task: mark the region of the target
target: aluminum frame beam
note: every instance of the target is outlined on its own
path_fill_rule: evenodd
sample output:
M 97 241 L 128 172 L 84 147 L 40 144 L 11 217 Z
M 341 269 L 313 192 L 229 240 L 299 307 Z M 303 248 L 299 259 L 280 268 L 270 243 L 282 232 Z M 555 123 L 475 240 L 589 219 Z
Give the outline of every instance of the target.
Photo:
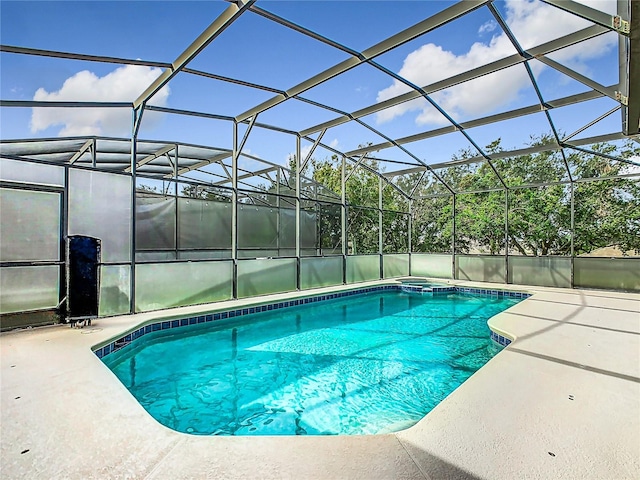
M 640 134 L 640 2 L 636 1 L 630 1 L 631 15 L 630 21 L 631 27 L 628 42 L 628 51 L 626 67 L 627 72 L 627 76 L 623 81 L 627 90 L 627 98 L 626 107 L 623 113 L 623 131 L 625 135 L 633 135 Z
M 279 94 L 256 106 L 236 116 L 236 121 L 240 122 L 277 105 L 292 97 L 300 94 L 332 78 L 409 41 L 484 5 L 491 0 L 468 0 L 453 5 L 422 21 L 394 35 L 363 51 L 360 57 L 351 57 L 292 87 L 283 93 Z
M 153 81 L 138 97 L 133 103 L 135 109 L 147 102 L 207 46 L 253 4 L 257 0 L 239 0 L 231 4 L 185 49 L 171 65 L 171 67 L 164 70 L 162 74 Z
M 509 111 L 460 123 L 461 128 L 468 129 L 518 117 L 541 112 L 547 109 L 552 109 L 575 104 L 603 97 L 601 93 L 593 91 L 574 95 L 546 102 L 542 108 L 539 103 Z M 443 127 L 400 138 L 394 141 L 400 145 L 452 133 L 458 131 L 452 124 L 451 126 Z M 388 148 L 394 146 L 390 141 L 381 143 L 346 152 L 345 155 L 359 155 L 360 153 L 374 151 Z
M 620 17 L 610 15 L 597 9 L 592 8 L 587 5 L 570 0 L 542 0 L 543 2 L 597 24 L 624 35 L 628 35 L 629 31 L 625 24 L 620 21 Z
M 0 52 L 57 58 L 124 65 L 146 66 L 169 69 L 172 67 L 172 63 L 145 60 L 105 56 L 47 50 L 7 45 L 0 45 Z M 181 72 L 248 87 L 275 93 L 282 93 L 282 90 L 254 83 L 186 67 Z
M 177 145 L 168 145 L 154 153 L 147 156 L 141 160 L 136 162 L 136 168 L 143 166 L 164 155 L 175 149 Z M 127 172 L 131 172 L 131 167 L 128 167 L 123 171 Z
M 28 101 L 24 100 L 0 100 L 0 107 L 4 107 L 51 108 L 127 108 L 131 109 L 134 105 L 130 102 L 110 102 L 88 101 L 36 101 L 32 100 Z
M 84 153 L 92 148 L 96 140 L 92 139 L 88 139 L 78 151 L 70 158 L 68 163 L 71 165 L 75 163 Z
M 216 155 L 206 160 L 204 160 L 188 167 L 184 167 L 178 170 L 177 174 L 180 175 L 191 171 L 196 170 L 212 163 L 221 163 L 224 159 L 232 157 L 232 151 L 227 151 L 229 152 L 224 152 Z M 167 178 L 173 177 L 173 174 L 170 174 Z
M 247 173 L 243 175 L 238 176 L 237 180 L 240 182 L 243 180 L 248 179 L 254 177 L 267 178 L 262 175 L 278 170 L 278 167 L 274 166 L 272 166 L 253 172 Z M 216 186 L 223 186 L 228 183 L 232 182 L 232 178 L 230 177 L 225 180 L 223 180 L 210 184 Z M 242 171 L 240 168 L 237 170 Z
M 504 69 L 524 62 L 528 59 L 518 54 L 510 56 L 431 84 L 422 88 L 428 95 L 436 92 Z M 308 135 L 325 128 L 330 128 L 347 122 L 353 119 L 364 117 L 380 111 L 421 97 L 421 92 L 413 90 L 412 91 L 358 110 L 351 113 L 310 127 L 301 131 L 300 135 Z M 544 55 L 606 33 L 608 29 L 598 26 L 592 26 L 532 48 L 527 51 L 530 56 L 538 59 Z

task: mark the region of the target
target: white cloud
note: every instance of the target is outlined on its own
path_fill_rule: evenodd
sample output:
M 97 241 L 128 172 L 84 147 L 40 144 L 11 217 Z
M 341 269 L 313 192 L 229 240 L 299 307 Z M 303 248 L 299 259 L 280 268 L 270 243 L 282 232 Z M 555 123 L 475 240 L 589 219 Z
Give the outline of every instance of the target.
M 301 158 L 302 160 L 306 159 L 307 156 L 311 150 L 312 146 L 311 144 L 301 148 Z
M 65 80 L 61 88 L 56 91 L 48 92 L 43 88 L 38 88 L 32 100 L 39 101 L 85 101 L 132 102 L 162 73 L 161 69 L 142 66 L 125 65 L 101 77 L 87 70 L 79 72 Z M 127 108 L 86 108 L 33 108 L 30 126 L 33 133 L 55 126 L 60 126 L 59 136 L 88 135 L 121 135 L 131 131 L 131 110 Z M 169 87 L 165 86 L 155 95 L 149 103 L 154 105 L 165 106 L 170 92 Z M 146 112 L 143 118 L 143 124 L 146 129 L 159 120 L 160 114 L 153 112 Z
M 488 33 L 494 31 L 497 27 L 497 22 L 493 20 L 491 20 L 486 22 L 479 28 L 478 33 L 481 34 Z
M 424 86 L 516 53 L 506 34 L 501 30 L 495 33 L 489 42 L 476 42 L 463 54 L 457 55 L 433 43 L 426 44 L 409 54 L 405 59 L 399 74 L 417 85 Z M 466 115 L 475 116 L 486 114 L 511 104 L 523 91 L 531 86 L 525 68 L 520 65 L 432 94 L 432 98 L 455 119 Z M 589 26 L 587 21 L 535 0 L 506 0 L 506 21 L 523 48 L 529 48 Z M 603 35 L 591 41 L 587 49 L 582 46 L 562 50 L 554 53 L 553 58 L 584 73 L 587 69 L 584 62 L 603 55 L 615 46 L 616 36 Z M 445 118 L 422 97 L 376 113 L 377 123 L 389 121 L 408 112 L 417 111 L 415 122 L 419 125 L 441 125 L 447 123 Z M 392 85 L 378 92 L 377 98 L 379 102 L 398 96 L 411 89 L 397 80 Z M 545 66 L 541 64 L 531 64 L 535 75 Z M 479 30 L 488 32 L 489 24 L 484 24 Z M 610 7 L 601 2 L 599 6 L 603 10 Z
M 338 147 L 339 143 L 339 142 L 337 138 L 333 140 L 329 143 L 329 146 L 334 149 Z

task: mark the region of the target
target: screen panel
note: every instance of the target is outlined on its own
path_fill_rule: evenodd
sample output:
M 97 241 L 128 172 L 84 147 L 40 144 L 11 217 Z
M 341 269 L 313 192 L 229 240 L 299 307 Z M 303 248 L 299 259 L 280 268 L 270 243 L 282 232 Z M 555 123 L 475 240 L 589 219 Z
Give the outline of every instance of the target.
M 300 263 L 300 283 L 301 289 L 307 289 L 335 285 L 339 285 L 343 283 L 343 256 L 333 256 L 331 257 L 311 257 L 301 258 Z
M 377 255 L 361 255 L 357 256 L 347 256 L 346 264 L 347 268 L 346 277 L 347 283 L 361 282 L 380 279 L 380 257 Z
M 100 286 L 99 309 L 99 316 L 109 316 L 129 313 L 130 307 L 130 266 L 126 265 L 102 265 L 100 268 Z
M 60 210 L 61 194 L 57 193 L 14 189 L 10 188 L 0 188 L 0 261 L 55 261 L 60 260 Z
M 297 262 L 295 258 L 282 258 L 280 259 L 266 259 L 244 260 L 238 262 L 238 283 L 237 287 L 238 297 L 242 298 L 259 295 L 292 291 L 296 290 Z
M 468 256 L 458 255 L 456 258 L 456 278 L 463 280 L 469 280 L 487 282 L 505 283 L 505 258 L 501 256 Z
M 69 235 L 84 235 L 99 238 L 102 242 L 102 263 L 130 261 L 131 257 L 131 193 L 131 177 L 92 171 L 77 170 L 71 169 L 70 174 L 69 203 Z
M 48 265 L 46 266 L 12 267 L 5 267 L 0 269 L 0 314 L 55 308 L 59 302 L 60 274 L 60 265 Z
M 233 261 L 216 261 L 202 262 L 183 262 L 144 264 L 136 265 L 136 297 L 135 301 L 136 311 L 140 312 L 180 306 L 193 305 L 232 299 Z
M 509 256 L 509 283 L 524 285 L 532 285 L 571 288 L 571 257 L 551 257 Z
M 409 275 L 409 254 L 388 254 L 383 256 L 383 278 L 391 278 L 405 276 Z

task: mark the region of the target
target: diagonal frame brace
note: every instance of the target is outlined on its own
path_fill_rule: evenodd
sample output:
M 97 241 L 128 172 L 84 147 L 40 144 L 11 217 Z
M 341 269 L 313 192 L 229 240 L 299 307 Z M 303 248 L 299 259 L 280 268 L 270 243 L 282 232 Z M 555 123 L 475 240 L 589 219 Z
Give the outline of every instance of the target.
M 171 67 L 163 71 L 161 75 L 155 79 L 133 103 L 135 109 L 148 101 L 176 75 L 207 46 L 253 4 L 257 0 L 237 0 L 237 2 L 229 5 L 177 58 L 171 65 Z
M 308 163 L 317 147 L 320 143 L 323 137 L 327 130 L 328 129 L 323 129 L 318 136 L 307 155 L 303 161 L 300 167 L 300 172 L 303 172 Z
M 82 146 L 69 160 L 69 165 L 73 165 L 84 153 L 93 148 L 94 143 L 94 139 L 88 139 Z

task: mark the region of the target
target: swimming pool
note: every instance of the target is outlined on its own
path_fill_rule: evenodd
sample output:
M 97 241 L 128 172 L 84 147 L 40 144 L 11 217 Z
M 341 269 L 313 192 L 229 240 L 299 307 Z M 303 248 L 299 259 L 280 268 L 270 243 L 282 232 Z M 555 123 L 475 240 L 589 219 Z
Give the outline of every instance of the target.
M 517 298 L 457 293 L 437 296 L 405 293 L 394 288 L 255 313 L 248 311 L 240 319 L 229 318 L 172 329 L 152 331 L 117 351 L 104 356 L 103 360 L 144 408 L 160 423 L 181 432 L 203 435 L 337 435 L 372 434 L 396 431 L 412 426 L 499 351 L 490 338 L 486 320 L 521 300 Z

